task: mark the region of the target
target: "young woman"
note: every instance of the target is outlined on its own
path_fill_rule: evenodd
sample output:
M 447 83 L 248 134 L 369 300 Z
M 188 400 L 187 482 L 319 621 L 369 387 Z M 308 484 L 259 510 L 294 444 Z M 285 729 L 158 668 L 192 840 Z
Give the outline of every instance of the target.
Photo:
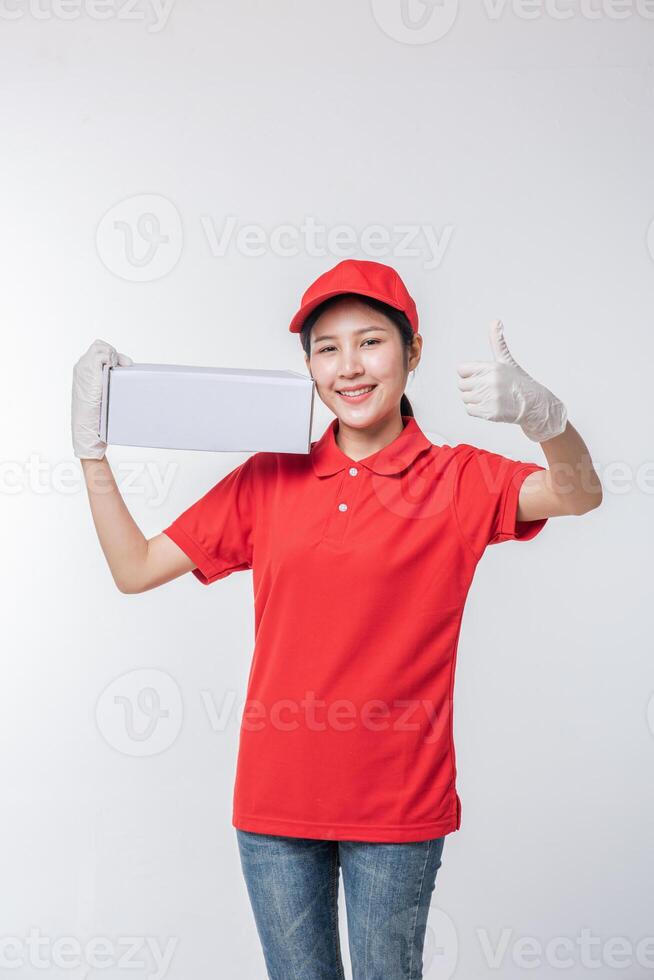
M 454 671 L 463 607 L 478 562 L 488 544 L 536 537 L 549 517 L 585 513 L 601 503 L 601 488 L 583 441 L 567 420 L 564 404 L 517 365 L 508 350 L 499 320 L 491 324 L 492 361 L 459 365 L 459 390 L 470 415 L 519 424 L 528 438 L 540 443 L 549 466 L 513 459 L 466 444 L 433 445 L 420 429 L 404 391 L 409 373 L 419 364 L 422 346 L 416 306 L 394 269 L 376 262 L 345 259 L 308 287 L 288 329 L 298 333 L 320 398 L 336 416 L 308 455 L 257 452 L 219 481 L 160 534 L 146 541 L 119 495 L 98 432 L 102 364 L 132 363 L 108 344 L 97 340 L 74 368 L 72 427 L 75 454 L 82 460 L 95 527 L 117 587 L 124 593 L 143 593 L 190 570 L 207 585 L 238 570 L 252 569 L 256 639 L 241 726 L 232 823 L 268 973 L 272 979 L 333 980 L 344 977 L 338 929 L 339 873 L 343 876 L 353 980 L 410 980 L 421 977 L 427 916 L 446 835 L 461 827 L 452 731 Z

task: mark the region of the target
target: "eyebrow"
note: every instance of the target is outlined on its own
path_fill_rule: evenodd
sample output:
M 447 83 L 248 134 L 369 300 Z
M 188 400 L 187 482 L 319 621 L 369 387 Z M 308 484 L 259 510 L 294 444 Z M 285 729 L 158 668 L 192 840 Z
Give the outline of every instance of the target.
M 353 334 L 358 335 L 370 331 L 377 330 L 385 332 L 387 331 L 387 327 L 380 325 L 375 325 L 373 326 L 368 326 L 355 330 Z M 318 343 L 326 340 L 339 339 L 331 335 L 322 335 L 316 338 L 312 338 L 312 343 Z

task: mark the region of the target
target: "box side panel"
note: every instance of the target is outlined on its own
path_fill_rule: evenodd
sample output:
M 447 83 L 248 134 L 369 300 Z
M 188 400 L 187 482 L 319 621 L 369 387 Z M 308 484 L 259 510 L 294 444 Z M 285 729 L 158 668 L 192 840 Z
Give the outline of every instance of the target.
M 214 375 L 155 372 L 131 372 L 128 367 L 111 370 L 108 403 L 108 436 L 112 444 L 141 447 L 236 452 L 270 451 L 275 452 L 308 453 L 310 446 L 311 416 L 314 384 L 284 383 L 274 377 L 260 378 L 257 384 L 243 384 L 243 379 L 228 379 Z
M 107 435 L 108 423 L 108 411 L 109 385 L 110 365 L 106 363 L 103 367 L 102 394 L 101 403 L 100 426 L 100 430 L 99 434 L 102 441 L 108 443 Z

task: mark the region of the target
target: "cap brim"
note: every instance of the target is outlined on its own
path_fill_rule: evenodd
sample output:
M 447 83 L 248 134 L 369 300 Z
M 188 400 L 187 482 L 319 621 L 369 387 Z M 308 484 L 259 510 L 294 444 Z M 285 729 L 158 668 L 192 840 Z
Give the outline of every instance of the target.
M 373 291 L 367 291 L 351 289 L 336 289 L 322 294 L 300 308 L 291 321 L 289 328 L 289 332 L 301 332 L 304 322 L 311 312 L 324 301 L 335 296 L 352 293 L 376 299 L 399 310 L 403 309 L 402 307 L 390 302 L 387 296 Z

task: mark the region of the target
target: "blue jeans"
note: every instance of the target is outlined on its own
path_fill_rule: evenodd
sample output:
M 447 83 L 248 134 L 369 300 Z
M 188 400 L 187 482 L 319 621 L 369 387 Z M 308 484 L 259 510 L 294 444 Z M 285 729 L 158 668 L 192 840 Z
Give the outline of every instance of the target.
M 253 833 L 235 828 L 244 876 L 270 980 L 344 980 L 338 924 L 339 866 L 342 871 L 353 980 L 420 980 L 423 975 L 423 949 L 429 908 L 445 837 L 410 843 L 385 843 L 325 840 Z

